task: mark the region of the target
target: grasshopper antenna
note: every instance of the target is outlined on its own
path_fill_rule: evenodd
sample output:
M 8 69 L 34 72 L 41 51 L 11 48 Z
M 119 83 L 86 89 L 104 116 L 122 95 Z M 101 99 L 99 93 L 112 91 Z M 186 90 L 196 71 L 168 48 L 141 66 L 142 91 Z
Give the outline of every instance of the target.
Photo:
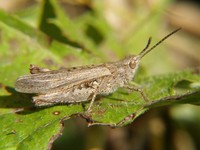
M 139 57 L 140 59 L 152 50 L 159 45 L 165 40 L 169 37 L 174 34 L 180 30 L 182 29 L 180 28 L 177 29 L 173 31 L 167 35 L 162 39 L 150 48 L 149 47 L 149 46 L 151 42 L 152 37 L 151 39 L 151 37 L 149 38 L 146 46 L 139 54 Z

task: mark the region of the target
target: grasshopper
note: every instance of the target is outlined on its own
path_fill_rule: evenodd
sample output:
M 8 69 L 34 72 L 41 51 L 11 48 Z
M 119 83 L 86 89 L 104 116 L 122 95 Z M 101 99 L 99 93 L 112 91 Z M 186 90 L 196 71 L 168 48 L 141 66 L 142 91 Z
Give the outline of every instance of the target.
M 156 47 L 162 42 L 175 33 L 180 30 L 180 28 L 175 30 L 166 36 L 150 48 L 149 47 L 151 41 L 151 37 L 150 37 L 146 46 L 138 55 L 131 55 L 121 60 L 115 62 L 111 62 L 105 63 L 99 65 L 83 66 L 77 67 L 67 68 L 56 70 L 50 70 L 45 68 L 41 68 L 33 65 L 30 66 L 30 70 L 31 74 L 22 76 L 17 79 L 15 87 L 16 91 L 24 93 L 35 93 L 38 95 L 32 98 L 36 106 L 47 106 L 64 103 L 68 103 L 70 104 L 74 103 L 87 101 L 91 101 L 87 111 L 90 111 L 91 108 L 97 95 L 107 95 L 116 91 L 120 87 L 124 87 L 131 90 L 140 92 L 143 98 L 147 101 L 147 98 L 142 90 L 134 86 L 128 84 L 134 77 L 139 65 L 141 59 L 148 53 Z

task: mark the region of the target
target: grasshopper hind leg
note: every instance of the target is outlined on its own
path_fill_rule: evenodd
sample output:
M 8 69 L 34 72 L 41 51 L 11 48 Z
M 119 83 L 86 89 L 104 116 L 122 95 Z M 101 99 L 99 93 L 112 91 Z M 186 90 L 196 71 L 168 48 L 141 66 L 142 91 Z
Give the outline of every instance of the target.
M 41 96 L 35 96 L 34 98 L 33 96 L 33 101 L 36 106 L 50 106 L 55 105 L 55 101 L 49 101 L 40 97 Z
M 33 100 L 36 106 L 51 106 L 56 105 L 52 102 L 53 103 L 45 101 L 41 99 L 37 99 L 36 101 L 35 99 Z
M 60 104 L 73 104 L 82 102 L 89 101 L 89 97 L 93 96 L 93 92 L 86 93 L 84 92 L 81 93 L 77 91 L 78 92 L 74 94 L 71 90 L 61 89 L 56 89 L 51 91 L 50 91 L 46 93 L 41 93 L 37 96 L 33 97 L 33 104 L 34 102 L 36 106 L 48 106 Z M 92 101 L 91 105 L 92 107 L 92 103 L 93 103 Z M 95 99 L 96 95 L 94 98 Z

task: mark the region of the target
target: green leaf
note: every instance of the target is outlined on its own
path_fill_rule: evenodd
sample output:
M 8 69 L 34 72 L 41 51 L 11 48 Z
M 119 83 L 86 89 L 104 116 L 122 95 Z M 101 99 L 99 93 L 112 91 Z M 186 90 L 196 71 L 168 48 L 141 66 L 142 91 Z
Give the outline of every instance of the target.
M 29 107 L 26 106 L 23 110 L 17 108 L 24 105 L 27 101 L 31 102 L 31 97 L 26 94 L 21 94 L 16 92 L 12 89 L 7 88 L 7 91 L 12 95 L 1 97 L 1 122 L 0 126 L 1 130 L 0 148 L 13 147 L 24 149 L 30 148 L 36 148 L 41 149 L 46 147 L 52 137 L 59 133 L 62 128 L 61 121 L 63 118 L 68 119 L 72 115 L 80 115 L 88 120 L 91 125 L 98 124 L 114 126 L 121 126 L 131 122 L 136 118 L 147 110 L 152 107 L 157 107 L 165 105 L 178 104 L 176 103 L 200 104 L 200 88 L 189 86 L 183 91 L 176 90 L 179 83 L 183 81 L 190 81 L 190 85 L 200 82 L 200 76 L 193 74 L 191 70 L 172 74 L 146 78 L 138 81 L 148 96 L 150 102 L 145 102 L 139 94 L 134 92 L 129 94 L 124 90 L 122 89 L 115 93 L 107 97 L 98 99 L 93 106 L 91 114 L 84 114 L 85 108 L 80 104 L 57 106 L 46 108 L 34 108 L 33 104 L 29 103 Z M 42 133 L 43 137 L 39 137 Z M 39 144 L 38 142 L 38 138 L 40 138 Z M 89 106 L 86 103 L 86 108 Z

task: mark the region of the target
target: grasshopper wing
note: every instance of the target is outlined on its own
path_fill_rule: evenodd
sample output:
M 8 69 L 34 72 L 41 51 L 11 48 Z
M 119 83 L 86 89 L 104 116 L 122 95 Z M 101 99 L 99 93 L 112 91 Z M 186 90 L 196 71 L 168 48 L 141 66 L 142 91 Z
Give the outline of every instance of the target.
M 111 73 L 109 69 L 103 65 L 98 65 L 100 66 L 88 67 L 81 67 L 73 69 L 65 69 L 55 70 L 34 74 L 26 75 L 18 78 L 16 82 L 15 87 L 16 91 L 24 93 L 44 93 L 51 89 L 56 88 L 60 86 L 66 85 L 75 85 L 83 81 L 86 81 L 99 78 L 105 76 L 111 75 Z

